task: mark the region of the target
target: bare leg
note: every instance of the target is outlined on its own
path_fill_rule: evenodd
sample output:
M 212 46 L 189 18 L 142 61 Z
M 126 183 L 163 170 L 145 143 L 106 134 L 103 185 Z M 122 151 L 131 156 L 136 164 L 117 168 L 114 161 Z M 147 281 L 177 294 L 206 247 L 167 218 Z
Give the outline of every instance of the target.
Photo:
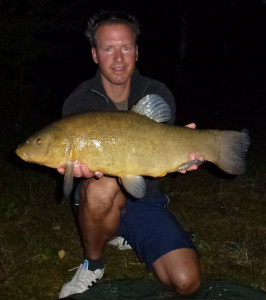
M 120 214 L 125 205 L 125 196 L 122 192 L 115 178 L 109 177 L 103 177 L 100 179 L 91 178 L 82 181 L 80 185 L 80 202 L 78 210 L 78 221 L 80 229 L 81 237 L 84 249 L 84 254 L 85 258 L 96 260 L 101 257 L 106 244 L 115 233 L 118 228 L 120 220 Z
M 178 295 L 183 296 L 189 296 L 196 292 L 200 285 L 200 270 L 199 266 L 198 257 L 196 251 L 192 249 L 182 248 L 184 249 L 180 249 L 174 250 L 164 255 L 155 261 L 153 264 L 154 269 L 157 276 L 162 283 L 168 286 L 173 288 Z

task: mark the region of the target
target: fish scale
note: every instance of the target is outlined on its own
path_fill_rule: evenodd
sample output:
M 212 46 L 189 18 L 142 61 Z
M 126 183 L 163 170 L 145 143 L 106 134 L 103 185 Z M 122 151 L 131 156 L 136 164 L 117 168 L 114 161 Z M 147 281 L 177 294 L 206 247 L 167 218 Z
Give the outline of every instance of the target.
M 141 176 L 161 177 L 171 172 L 175 172 L 189 167 L 188 158 L 190 153 L 195 153 L 197 157 L 203 156 L 205 160 L 212 162 L 227 173 L 237 175 L 244 173 L 245 169 L 245 154 L 249 144 L 249 135 L 245 132 L 213 130 L 202 130 L 164 124 L 159 122 L 171 118 L 170 109 L 163 99 L 156 95 L 148 95 L 139 101 L 132 111 L 115 111 L 91 112 L 70 116 L 53 123 L 32 136 L 15 151 L 24 160 L 54 168 L 67 167 L 67 181 L 73 180 L 72 163 L 77 160 L 82 163 L 86 163 L 91 171 L 100 171 L 107 175 L 120 177 L 125 189 L 136 197 L 143 197 L 145 192 L 145 183 Z

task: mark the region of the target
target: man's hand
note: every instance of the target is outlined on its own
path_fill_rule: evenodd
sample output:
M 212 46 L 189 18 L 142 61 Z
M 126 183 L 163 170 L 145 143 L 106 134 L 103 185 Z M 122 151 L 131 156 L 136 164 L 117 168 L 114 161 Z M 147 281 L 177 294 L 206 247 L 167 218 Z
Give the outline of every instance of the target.
M 80 163 L 79 161 L 75 161 L 73 165 L 73 171 L 74 177 L 81 178 L 81 177 L 88 178 L 96 177 L 99 178 L 103 177 L 103 173 L 98 171 L 93 172 L 89 170 L 87 165 L 84 163 Z M 65 168 L 61 167 L 57 169 L 58 172 L 63 175 L 65 172 Z
M 194 123 L 190 123 L 184 126 L 187 127 L 191 129 L 196 129 L 196 124 Z
M 189 161 L 195 160 L 199 160 L 203 162 L 204 160 L 204 158 L 202 156 L 198 157 L 196 157 L 195 153 L 190 153 L 189 156 Z M 191 167 L 186 170 L 178 171 L 183 174 L 184 174 L 188 171 L 197 170 L 199 166 L 197 165 L 192 165 Z M 185 126 L 191 129 L 196 129 L 196 124 L 194 123 L 190 123 Z

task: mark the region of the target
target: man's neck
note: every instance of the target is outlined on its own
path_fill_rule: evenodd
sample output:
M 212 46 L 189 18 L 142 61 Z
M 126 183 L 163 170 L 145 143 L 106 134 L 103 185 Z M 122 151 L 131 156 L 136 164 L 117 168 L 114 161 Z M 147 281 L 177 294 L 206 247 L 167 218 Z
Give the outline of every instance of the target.
M 126 83 L 119 85 L 112 84 L 112 83 L 102 78 L 103 87 L 104 87 L 106 93 L 110 99 L 114 102 L 121 102 L 129 98 L 130 88 L 131 80 L 128 80 Z

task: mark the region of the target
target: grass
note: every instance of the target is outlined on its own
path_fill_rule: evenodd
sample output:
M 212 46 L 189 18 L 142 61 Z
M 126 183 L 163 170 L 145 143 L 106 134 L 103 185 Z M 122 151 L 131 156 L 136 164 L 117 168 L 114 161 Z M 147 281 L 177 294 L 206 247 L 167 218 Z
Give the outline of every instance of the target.
M 173 210 L 190 232 L 191 231 L 198 246 L 201 254 L 201 261 L 203 277 L 207 279 L 212 278 L 229 278 L 236 279 L 243 283 L 266 290 L 266 255 L 265 251 L 266 245 L 266 211 L 265 206 L 266 202 L 265 193 L 266 184 L 265 177 L 265 172 L 263 169 L 264 162 L 260 166 L 257 162 L 255 165 L 253 160 L 259 151 L 255 148 L 263 146 L 258 144 L 250 150 L 250 154 L 248 158 L 249 165 L 247 174 L 236 178 L 219 176 L 214 176 L 210 170 L 203 167 L 199 170 L 190 174 L 186 177 L 177 178 L 177 175 L 170 179 L 169 192 L 175 200 L 171 200 Z
M 69 204 L 60 200 L 61 176 L 53 170 L 24 163 L 10 154 L 21 137 L 16 137 L 2 149 L 0 156 L 0 165 L 3 173 L 1 177 L 0 214 L 0 298 L 10 300 L 17 299 L 56 299 L 62 285 L 72 277 L 75 271 L 67 271 L 79 265 L 83 258 L 81 245 Z M 266 290 L 266 190 L 265 159 L 262 152 L 266 147 L 262 132 L 253 136 L 253 144 L 247 157 L 248 170 L 245 175 L 237 177 L 226 176 L 210 165 L 201 166 L 198 171 L 184 175 L 172 174 L 164 178 L 162 185 L 171 198 L 170 208 L 186 229 L 191 233 L 200 251 L 203 279 L 233 279 L 258 289 Z M 152 274 L 147 272 L 144 265 L 139 262 L 133 251 L 124 251 L 108 246 L 105 253 L 106 273 L 102 280 L 126 278 L 154 278 Z M 60 259 L 58 253 L 61 249 L 65 251 L 64 259 Z

